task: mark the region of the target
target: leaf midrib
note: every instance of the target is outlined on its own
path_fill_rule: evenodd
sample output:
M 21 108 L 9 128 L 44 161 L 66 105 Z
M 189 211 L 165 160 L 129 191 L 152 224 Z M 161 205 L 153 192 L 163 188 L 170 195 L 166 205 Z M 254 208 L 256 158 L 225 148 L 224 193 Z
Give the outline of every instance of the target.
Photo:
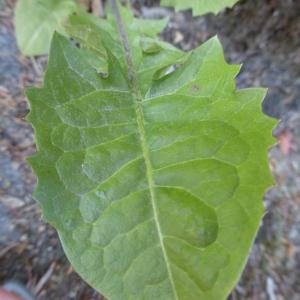
M 137 122 L 141 145 L 143 157 L 145 162 L 146 170 L 146 175 L 149 188 L 151 203 L 153 210 L 153 214 L 163 255 L 167 270 L 169 278 L 174 294 L 175 300 L 178 300 L 178 297 L 175 285 L 164 242 L 158 215 L 158 209 L 156 203 L 155 184 L 153 178 L 153 170 L 150 158 L 150 153 L 146 137 L 146 133 L 144 125 L 144 119 L 142 107 L 142 102 L 143 98 L 140 90 L 136 74 L 133 63 L 132 56 L 129 46 L 128 37 L 116 0 L 111 0 L 112 8 L 113 12 L 117 25 L 121 42 L 123 46 L 124 54 L 126 58 L 129 85 L 136 105 L 136 114 Z

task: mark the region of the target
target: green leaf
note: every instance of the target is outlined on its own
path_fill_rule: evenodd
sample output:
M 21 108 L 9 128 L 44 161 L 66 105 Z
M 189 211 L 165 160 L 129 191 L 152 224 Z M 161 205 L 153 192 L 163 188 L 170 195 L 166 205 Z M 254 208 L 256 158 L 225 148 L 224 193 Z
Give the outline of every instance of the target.
M 26 55 L 36 55 L 47 54 L 49 50 L 51 38 L 55 30 L 59 32 L 64 33 L 62 22 L 68 15 L 77 10 L 77 6 L 73 0 L 19 0 L 17 4 L 15 14 L 16 36 L 18 45 L 22 53 Z
M 68 34 L 73 37 L 81 44 L 81 48 L 86 52 L 86 59 L 90 59 L 90 64 L 101 73 L 108 73 L 108 64 L 107 66 L 108 58 L 107 53 L 105 49 L 102 44 L 102 37 L 99 33 L 97 25 L 104 31 L 109 31 L 106 25 L 107 22 L 101 20 L 93 22 L 93 16 L 86 14 L 81 14 L 81 16 L 79 17 L 75 15 L 71 16 L 70 17 L 65 27 Z
M 34 196 L 42 205 L 45 219 L 57 229 L 67 256 L 79 274 L 92 286 L 109 299 L 214 300 L 225 300 L 239 278 L 264 212 L 262 200 L 265 191 L 273 182 L 268 166 L 267 149 L 274 142 L 270 132 L 276 122 L 261 113 L 261 102 L 266 90 L 256 88 L 236 91 L 234 78 L 241 67 L 225 63 L 222 47 L 217 38 L 213 38 L 200 47 L 186 54 L 154 38 L 155 29 L 145 31 L 126 11 L 122 13 L 125 25 L 117 18 L 117 25 L 110 15 L 107 21 L 89 21 L 102 38 L 93 44 L 97 49 L 90 52 L 97 60 L 99 56 L 98 51 L 106 50 L 108 74 L 102 76 L 91 64 L 91 57 L 86 58 L 87 39 L 80 37 L 80 48 L 57 32 L 54 36 L 43 88 L 27 90 L 31 106 L 29 119 L 34 126 L 38 153 L 29 160 L 39 180 Z M 87 34 L 80 27 L 81 37 Z M 71 32 L 78 36 L 75 26 Z M 123 29 L 127 32 L 128 40 L 124 36 Z M 117 28 L 122 28 L 120 36 Z
M 196 15 L 203 15 L 209 13 L 214 13 L 216 14 L 227 7 L 231 7 L 239 1 L 237 0 L 196 0 L 192 1 L 172 0 L 161 0 L 161 5 L 166 6 L 174 7 L 176 10 L 180 10 L 193 9 L 193 14 Z

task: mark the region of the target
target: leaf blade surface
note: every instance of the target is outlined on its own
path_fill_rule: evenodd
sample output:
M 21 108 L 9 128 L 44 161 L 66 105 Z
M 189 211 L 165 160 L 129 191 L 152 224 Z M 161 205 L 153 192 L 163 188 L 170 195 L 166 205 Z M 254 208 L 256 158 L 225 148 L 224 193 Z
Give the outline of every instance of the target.
M 261 88 L 237 91 L 233 80 L 240 67 L 226 64 L 220 43 L 214 38 L 187 55 L 155 39 L 147 33 L 136 34 L 137 26 L 131 26 L 130 16 L 126 16 L 128 43 L 132 51 L 132 64 L 126 64 L 126 54 L 114 46 L 117 27 L 114 21 L 109 21 L 116 32 L 111 37 L 102 35 L 102 42 L 108 57 L 108 75 L 103 77 L 91 65 L 91 60 L 86 60 L 85 53 L 59 34 L 54 36 L 44 88 L 29 90 L 28 95 L 31 102 L 30 120 L 35 128 L 38 152 L 30 161 L 40 180 L 35 195 L 44 209 L 45 218 L 57 228 L 65 250 L 72 263 L 84 279 L 110 299 L 210 299 L 214 300 L 225 299 L 238 279 L 263 213 L 261 199 L 265 190 L 272 182 L 267 162 L 267 147 L 272 143 L 271 132 L 274 122 L 261 114 L 261 101 L 265 92 Z M 179 65 L 169 73 L 156 78 L 157 71 L 173 65 Z M 135 78 L 127 77 L 129 67 L 134 68 Z M 137 47 L 144 44 L 146 37 L 147 47 Z
M 237 4 L 238 0 L 213 0 L 215 1 L 207 0 L 201 0 L 189 1 L 188 3 L 184 1 L 178 0 L 162 0 L 160 5 L 173 7 L 177 10 L 182 10 L 191 9 L 193 10 L 193 14 L 199 16 L 199 15 L 203 15 L 208 13 L 212 13 L 216 14 L 227 7 L 232 7 L 236 2 Z
M 77 10 L 77 6 L 73 0 L 59 1 L 61 0 L 41 0 L 37 1 L 33 0 L 22 0 L 18 1 L 15 14 L 16 34 L 18 45 L 23 54 L 28 55 L 36 55 L 47 54 L 49 50 L 52 35 L 55 30 L 64 33 L 62 22 L 68 15 Z

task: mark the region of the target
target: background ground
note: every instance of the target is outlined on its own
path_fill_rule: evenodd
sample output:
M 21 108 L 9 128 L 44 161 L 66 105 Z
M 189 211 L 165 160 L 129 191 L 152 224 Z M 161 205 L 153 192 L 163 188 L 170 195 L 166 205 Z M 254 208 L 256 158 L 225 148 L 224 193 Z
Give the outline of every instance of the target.
M 161 37 L 186 50 L 193 48 L 217 33 L 223 43 L 228 61 L 245 64 L 237 80 L 238 87 L 261 86 L 269 86 L 269 92 L 263 106 L 265 113 L 283 120 L 274 133 L 280 143 L 270 151 L 270 165 L 278 184 L 265 196 L 266 215 L 252 251 L 247 267 L 238 285 L 232 294 L 230 299 L 253 300 L 300 300 L 300 294 L 300 0 L 249 0 L 243 1 L 232 10 L 228 10 L 216 17 L 211 15 L 193 19 L 190 12 L 175 14 L 168 10 L 154 7 L 157 1 L 135 1 L 137 13 L 144 17 L 155 17 L 170 16 L 171 21 Z M 10 279 L 18 280 L 28 286 L 39 300 L 97 300 L 102 299 L 75 274 L 64 256 L 55 231 L 42 221 L 39 206 L 30 198 L 36 181 L 24 158 L 35 151 L 32 129 L 24 119 L 29 109 L 24 96 L 24 86 L 41 84 L 43 69 L 46 63 L 46 57 L 32 58 L 25 58 L 18 52 L 15 41 L 13 23 L 13 14 L 14 0 L 0 0 L 0 225 L 0 283 Z

